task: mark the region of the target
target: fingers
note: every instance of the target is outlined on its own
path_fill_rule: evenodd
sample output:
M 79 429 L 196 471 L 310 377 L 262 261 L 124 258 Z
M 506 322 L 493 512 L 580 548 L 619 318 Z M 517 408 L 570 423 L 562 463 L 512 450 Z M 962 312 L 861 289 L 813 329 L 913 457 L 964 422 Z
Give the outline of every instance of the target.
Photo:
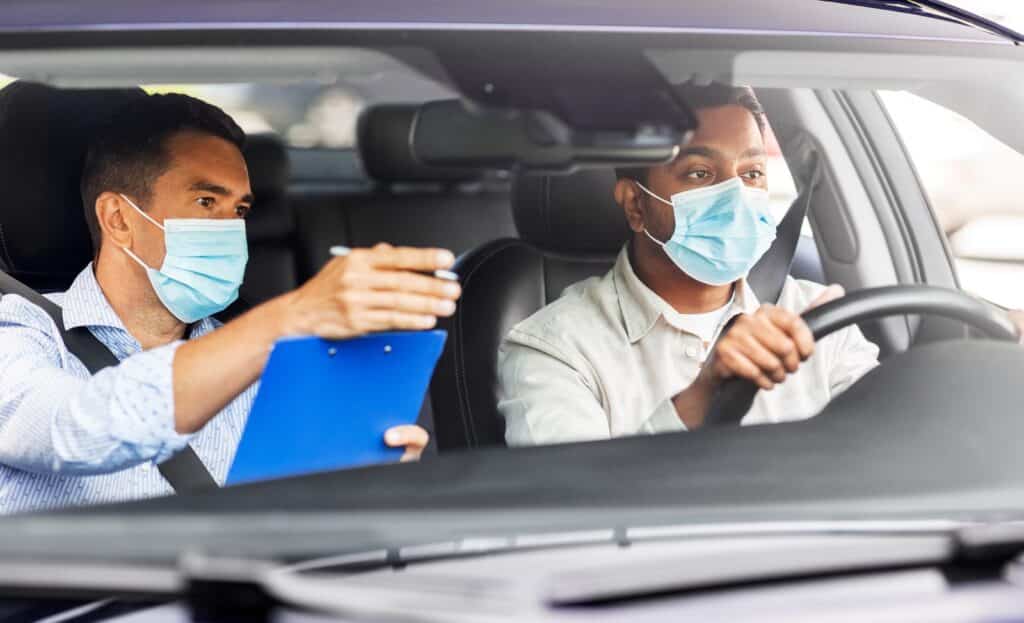
M 781 374 L 781 379 L 775 379 L 779 382 L 785 378 L 786 374 L 796 372 L 802 360 L 802 355 L 790 335 L 778 327 L 768 313 L 754 315 L 752 321 L 756 326 L 756 342 L 771 353 L 779 360 L 781 367 L 777 372 Z
M 382 243 L 370 249 L 358 249 L 351 252 L 347 257 L 357 262 L 364 262 L 373 267 L 380 269 L 423 271 L 431 272 L 450 268 L 454 263 L 455 257 L 449 250 L 430 248 L 395 247 Z
M 806 324 L 799 316 L 785 309 L 771 305 L 764 305 L 758 310 L 758 314 L 765 314 L 774 326 L 786 333 L 796 346 L 801 359 L 805 360 L 813 354 L 814 348 L 814 338 Z
M 409 292 L 451 300 L 457 299 L 461 293 L 460 285 L 455 282 L 410 272 L 374 270 L 361 273 L 356 273 L 356 277 L 350 277 L 347 281 L 347 285 L 369 289 Z
M 447 317 L 455 313 L 456 305 L 454 301 L 448 299 L 438 298 L 399 291 L 356 291 L 347 291 L 342 294 L 347 305 L 360 307 L 368 309 L 387 310 L 409 314 Z
M 715 358 L 715 364 L 718 368 L 718 374 L 720 381 L 736 376 L 750 380 L 762 389 L 771 390 L 774 386 L 774 382 L 762 371 L 760 367 L 751 361 L 738 346 L 731 341 L 723 340 L 716 349 Z
M 814 345 L 813 336 L 801 318 L 789 311 L 770 305 L 764 305 L 755 314 L 740 316 L 716 346 L 715 363 L 717 374 L 720 379 L 738 376 L 751 380 L 763 389 L 770 390 L 776 384 L 784 382 L 788 374 L 796 372 L 801 362 L 813 353 Z
M 391 447 L 405 447 L 405 452 L 401 458 L 402 462 L 418 460 L 429 441 L 429 435 L 426 430 L 419 426 L 415 425 L 406 425 L 389 428 L 385 433 L 385 443 Z
M 778 355 L 768 348 L 754 336 L 748 333 L 737 336 L 743 355 L 755 365 L 767 377 L 775 383 L 780 383 L 785 380 L 787 373 L 787 368 Z
M 291 299 L 291 319 L 287 323 L 289 333 L 311 333 L 329 338 L 351 337 L 371 332 L 391 330 L 426 330 L 436 326 L 438 317 L 452 316 L 456 309 L 456 301 L 462 294 L 458 283 L 412 272 L 418 270 L 432 270 L 450 267 L 454 259 L 450 252 L 437 249 L 396 248 L 386 245 L 378 245 L 372 249 L 355 249 L 333 259 L 320 273 L 301 288 Z
M 354 329 L 361 333 L 366 333 L 393 330 L 426 330 L 434 328 L 437 322 L 436 316 L 406 313 L 390 310 L 370 310 L 362 311 L 352 324 Z
M 344 289 L 401 291 L 451 300 L 457 300 L 461 294 L 459 283 L 413 272 L 378 268 L 371 265 L 364 260 L 352 259 L 352 255 L 362 250 L 355 250 L 349 256 L 334 258 L 329 268 L 336 275 L 337 285 Z

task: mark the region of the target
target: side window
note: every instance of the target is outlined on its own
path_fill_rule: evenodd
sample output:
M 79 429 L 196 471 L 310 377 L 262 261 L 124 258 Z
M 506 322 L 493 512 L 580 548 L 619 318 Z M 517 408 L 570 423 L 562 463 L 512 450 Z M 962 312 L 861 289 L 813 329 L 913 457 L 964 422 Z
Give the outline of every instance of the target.
M 1020 198 L 1020 177 L 1024 167 L 1024 156 L 993 137 L 966 118 L 930 101 L 905 91 L 884 91 L 879 93 L 908 151 L 939 222 L 948 237 L 962 289 L 1001 305 L 1017 309 L 1024 308 L 1024 219 L 1024 202 Z
M 273 132 L 283 137 L 291 147 L 306 148 L 351 149 L 355 144 L 357 119 L 366 102 L 357 94 L 340 86 L 308 82 L 296 82 L 285 85 L 263 84 L 247 84 L 143 85 L 146 91 L 152 93 L 172 92 L 183 93 L 202 99 L 220 107 L 232 117 L 246 133 Z
M 765 140 L 767 155 L 767 177 L 772 213 L 777 222 L 784 216 L 798 194 L 792 174 L 784 158 L 774 133 L 769 125 L 765 134 Z M 804 235 L 810 235 L 810 228 L 805 225 L 804 230 Z

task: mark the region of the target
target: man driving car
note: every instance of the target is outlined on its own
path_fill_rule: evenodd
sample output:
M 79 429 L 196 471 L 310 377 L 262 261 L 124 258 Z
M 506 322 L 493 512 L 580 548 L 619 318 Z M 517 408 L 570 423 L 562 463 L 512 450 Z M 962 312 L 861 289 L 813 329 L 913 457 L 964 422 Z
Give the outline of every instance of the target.
M 96 256 L 66 292 L 49 296 L 62 307 L 65 328 L 87 327 L 121 362 L 90 376 L 84 365 L 66 348 L 54 323 L 42 309 L 13 294 L 0 298 L 0 513 L 75 504 L 120 501 L 171 492 L 155 466 L 190 444 L 216 480 L 223 483 L 255 395 L 256 383 L 276 339 L 296 335 L 344 338 L 387 329 L 431 329 L 437 317 L 453 314 L 460 291 L 457 284 L 422 275 L 451 266 L 455 258 L 446 250 L 378 246 L 335 258 L 303 286 L 258 306 L 223 326 L 211 317 L 236 300 L 248 257 L 244 218 L 254 202 L 241 149 L 245 137 L 240 128 L 220 109 L 184 95 L 152 95 L 134 99 L 119 110 L 88 151 L 80 187 Z M 407 425 L 386 431 L 386 444 L 407 449 L 405 458 L 417 458 L 429 439 L 421 427 Z
M 799 314 L 810 307 L 842 295 L 842 289 L 787 278 L 779 302 L 759 301 L 744 277 L 774 240 L 776 225 L 768 206 L 764 113 L 752 89 L 713 84 L 709 86 L 683 85 L 680 94 L 696 108 L 699 129 L 671 163 L 642 170 L 620 170 L 614 193 L 633 233 L 610 273 L 568 287 L 561 298 L 512 328 L 499 351 L 499 409 L 506 421 L 506 440 L 511 446 L 576 441 L 646 433 L 691 430 L 701 426 L 716 387 L 731 376 L 753 380 L 761 389 L 743 424 L 778 422 L 809 417 L 877 364 L 878 350 L 853 325 L 816 343 Z M 730 320 L 733 326 L 718 339 Z

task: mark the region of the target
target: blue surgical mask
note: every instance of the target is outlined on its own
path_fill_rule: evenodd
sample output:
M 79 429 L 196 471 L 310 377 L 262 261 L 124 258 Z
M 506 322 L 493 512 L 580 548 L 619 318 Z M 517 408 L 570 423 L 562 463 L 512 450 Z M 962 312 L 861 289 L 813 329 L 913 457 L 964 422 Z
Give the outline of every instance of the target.
M 165 219 L 163 226 L 140 209 L 136 204 L 122 194 L 123 198 L 145 218 L 164 231 L 166 254 L 160 270 L 149 267 L 127 247 L 122 249 L 144 268 L 158 298 L 169 311 L 182 322 L 191 323 L 221 311 L 237 299 L 239 288 L 242 282 L 248 257 L 245 223 L 242 219 Z
M 638 182 L 638 186 L 654 198 L 672 206 L 675 220 L 674 232 L 668 241 L 663 242 L 655 238 L 645 229 L 646 236 L 660 246 L 678 268 L 697 281 L 711 285 L 725 285 L 745 276 L 767 250 L 775 238 L 776 224 L 770 211 L 767 191 L 749 187 L 737 176 L 721 183 L 673 194 L 670 201 L 655 194 Z

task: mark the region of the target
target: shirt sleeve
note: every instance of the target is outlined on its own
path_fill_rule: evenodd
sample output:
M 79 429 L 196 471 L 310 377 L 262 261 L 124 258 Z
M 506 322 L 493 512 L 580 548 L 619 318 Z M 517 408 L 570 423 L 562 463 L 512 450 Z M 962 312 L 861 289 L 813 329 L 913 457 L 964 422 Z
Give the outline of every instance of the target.
M 858 327 L 854 325 L 844 329 L 835 336 L 840 338 L 834 341 L 830 350 L 831 365 L 829 371 L 830 394 L 833 398 L 842 393 L 878 364 L 879 348 L 873 343 L 866 339 Z
M 600 391 L 582 362 L 577 363 L 555 346 L 536 337 L 513 333 L 500 347 L 498 365 L 499 389 L 499 411 L 506 421 L 506 442 L 511 446 L 520 446 L 608 439 L 611 435 L 609 420 L 601 401 Z M 649 433 L 686 430 L 669 398 L 657 407 L 638 432 Z
M 88 378 L 84 378 L 67 369 L 59 339 L 38 328 L 5 322 L 0 318 L 0 462 L 14 468 L 38 473 L 99 474 L 117 471 L 148 461 L 161 462 L 185 446 L 191 436 L 178 434 L 174 428 L 172 363 L 180 341 L 137 354 Z

